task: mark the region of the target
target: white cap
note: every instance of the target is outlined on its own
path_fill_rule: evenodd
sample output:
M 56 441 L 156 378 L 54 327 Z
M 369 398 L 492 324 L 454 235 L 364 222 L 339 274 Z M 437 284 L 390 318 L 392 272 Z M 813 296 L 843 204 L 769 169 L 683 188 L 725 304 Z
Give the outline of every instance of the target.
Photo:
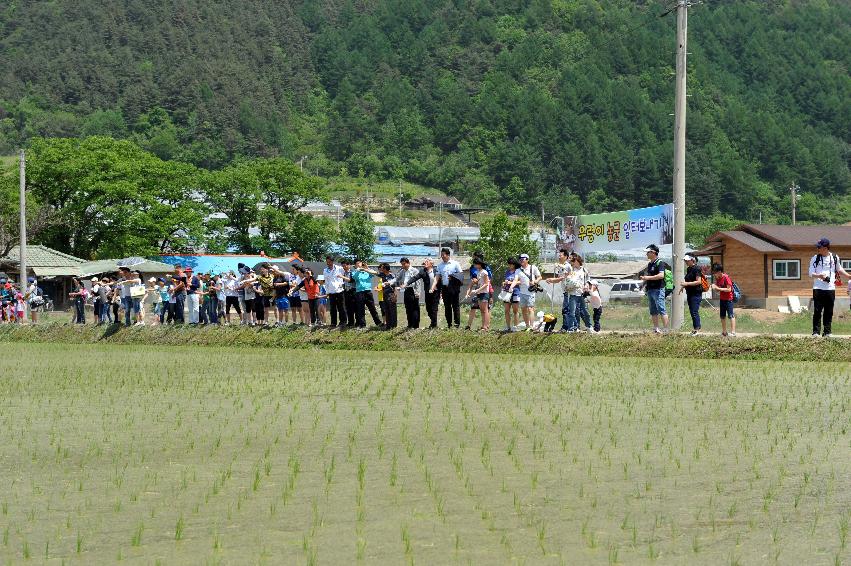
M 696 261 L 696 258 L 690 254 L 687 254 L 683 256 L 684 261 Z

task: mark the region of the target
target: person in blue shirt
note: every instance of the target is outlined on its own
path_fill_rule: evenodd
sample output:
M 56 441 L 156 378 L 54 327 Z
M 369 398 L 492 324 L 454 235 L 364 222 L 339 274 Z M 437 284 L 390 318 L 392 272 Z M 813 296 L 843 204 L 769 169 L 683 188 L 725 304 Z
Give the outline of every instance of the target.
M 352 279 L 355 284 L 355 293 L 356 327 L 364 328 L 366 326 L 365 319 L 365 311 L 368 308 L 373 321 L 376 326 L 383 326 L 377 311 L 373 295 L 372 277 L 379 274 L 367 266 L 365 262 L 359 259 L 355 263 L 355 268 L 352 272 Z

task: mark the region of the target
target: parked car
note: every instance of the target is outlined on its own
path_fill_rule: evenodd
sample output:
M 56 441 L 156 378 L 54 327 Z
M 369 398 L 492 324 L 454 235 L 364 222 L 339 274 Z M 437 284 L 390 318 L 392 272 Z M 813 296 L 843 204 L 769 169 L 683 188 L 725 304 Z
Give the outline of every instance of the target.
M 622 280 L 613 285 L 609 294 L 609 302 L 639 302 L 644 298 L 643 282 L 639 280 Z

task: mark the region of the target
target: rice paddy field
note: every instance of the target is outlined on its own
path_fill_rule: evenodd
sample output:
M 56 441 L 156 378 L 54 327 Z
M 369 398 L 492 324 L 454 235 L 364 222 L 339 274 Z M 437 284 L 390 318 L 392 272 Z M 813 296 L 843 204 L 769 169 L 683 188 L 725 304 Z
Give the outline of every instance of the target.
M 6 343 L 0 383 L 0 562 L 7 563 L 99 564 L 681 564 L 851 564 L 848 536 L 851 502 L 851 375 L 848 364 L 412 353 L 198 347 Z

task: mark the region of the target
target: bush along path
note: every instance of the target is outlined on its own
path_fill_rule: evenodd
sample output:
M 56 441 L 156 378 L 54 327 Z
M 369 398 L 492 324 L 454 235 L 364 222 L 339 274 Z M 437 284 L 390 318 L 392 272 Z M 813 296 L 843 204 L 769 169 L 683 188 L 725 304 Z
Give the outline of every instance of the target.
M 851 362 L 851 339 L 814 339 L 810 337 L 757 335 L 723 338 L 719 336 L 694 337 L 684 334 L 653 335 L 649 333 L 562 334 L 512 333 L 474 333 L 458 330 L 347 330 L 267 329 L 240 327 L 191 327 L 187 326 L 121 327 L 72 326 L 66 323 L 22 326 L 3 325 L 0 329 L 0 342 L 37 342 L 193 346 L 226 346 L 246 348 L 309 349 L 392 351 L 522 354 L 544 354 L 574 356 L 638 357 Z

